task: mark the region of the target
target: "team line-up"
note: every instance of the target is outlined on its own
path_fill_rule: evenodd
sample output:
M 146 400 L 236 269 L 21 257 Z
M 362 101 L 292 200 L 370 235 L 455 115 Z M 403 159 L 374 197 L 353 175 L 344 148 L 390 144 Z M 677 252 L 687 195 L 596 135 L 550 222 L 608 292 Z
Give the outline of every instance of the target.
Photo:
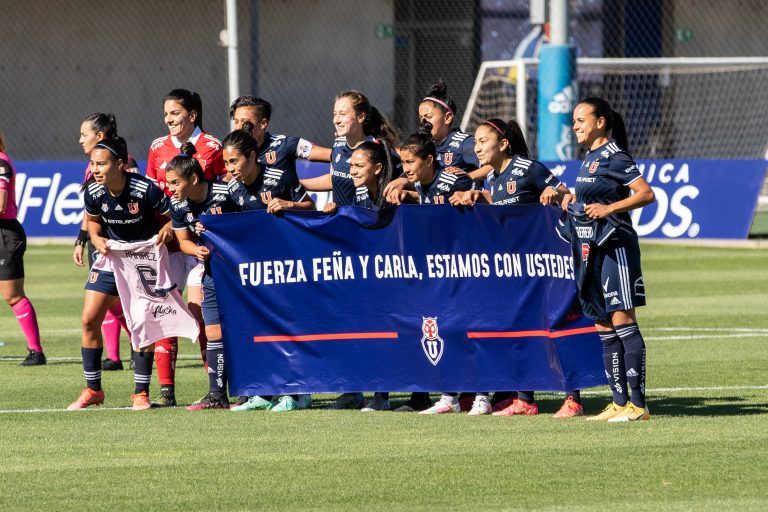
M 114 272 L 103 264 L 112 247 L 152 240 L 167 251 L 168 267 L 176 270 L 174 294 L 186 288 L 187 300 L 183 307 L 196 332 L 209 383 L 209 393 L 186 409 L 269 410 L 279 412 L 308 408 L 311 395 L 240 397 L 231 405 L 227 392 L 227 365 L 208 248 L 201 241 L 200 215 L 258 210 L 273 214 L 287 210 L 312 210 L 316 207 L 308 191 L 331 191 L 333 200 L 322 209 L 332 215 L 341 205 L 377 209 L 403 204 L 471 206 L 478 203 L 501 205 L 538 203 L 561 206 L 565 213 L 557 229 L 572 246 L 571 270 L 584 314 L 593 319 L 603 345 L 604 367 L 614 400 L 589 420 L 618 422 L 650 419 L 645 399 L 646 351 L 634 309 L 646 303 L 638 239 L 627 212 L 654 202 L 654 194 L 627 150 L 627 135 L 622 118 L 601 98 L 586 98 L 573 111 L 573 128 L 577 142 L 587 150 L 572 193 L 541 163 L 532 159 L 518 123 L 489 118 L 470 135 L 452 127 L 458 111 L 442 80 L 436 81 L 419 104 L 419 130 L 401 141 L 382 114 L 358 91 L 343 91 L 333 102 L 333 122 L 336 138 L 330 149 L 301 138 L 268 132 L 271 104 L 260 98 L 242 95 L 232 103 L 229 114 L 236 128 L 221 141 L 203 131 L 202 101 L 198 93 L 176 88 L 163 98 L 164 119 L 169 133 L 151 143 L 145 176 L 141 174 L 111 114 L 91 114 L 81 123 L 80 143 L 89 160 L 83 185 L 85 213 L 72 258 L 78 266 L 91 265 L 83 306 L 81 350 L 86 387 L 66 409 L 77 410 L 105 403 L 101 371 L 123 369 L 118 347 L 121 329 L 128 330 L 122 303 L 134 297 L 120 296 Z M 14 169 L 0 136 L 0 228 L 3 234 L 0 261 L 0 290 L 18 318 L 30 351 L 22 366 L 45 365 L 35 310 L 24 292 L 25 231 L 16 219 Z M 135 388 L 131 398 L 133 410 L 175 406 L 176 337 L 134 342 L 131 359 Z M 444 392 L 435 404 L 428 393 L 415 393 L 395 411 L 440 414 L 468 410 L 470 415 L 538 415 L 533 389 L 462 395 Z M 392 410 L 388 393 L 378 392 L 367 400 L 362 393 L 344 393 L 335 400 L 332 409 Z M 296 158 L 331 163 L 328 174 L 299 181 Z M 555 418 L 583 416 L 579 390 L 568 390 Z M 149 401 L 151 373 L 156 364 L 160 389 L 157 399 Z M 253 279 L 253 269 L 241 271 L 243 283 Z

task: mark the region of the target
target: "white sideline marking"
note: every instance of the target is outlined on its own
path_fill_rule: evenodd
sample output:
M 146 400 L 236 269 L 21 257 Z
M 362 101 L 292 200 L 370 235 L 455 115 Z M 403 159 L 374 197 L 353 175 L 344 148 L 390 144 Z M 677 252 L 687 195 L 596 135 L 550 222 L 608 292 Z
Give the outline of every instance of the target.
M 768 331 L 761 333 L 738 333 L 723 335 L 710 335 L 666 336 L 644 336 L 644 339 L 649 341 L 672 340 L 685 340 L 708 339 L 744 338 L 747 337 L 768 337 Z
M 718 391 L 741 390 L 768 390 L 768 385 L 761 385 L 759 386 L 721 386 L 697 387 L 658 388 L 647 390 L 648 395 L 655 393 L 678 393 L 701 391 Z M 62 412 L 75 414 L 80 412 L 89 411 L 108 411 L 123 410 L 130 411 L 132 407 L 109 407 L 98 406 L 76 411 L 68 411 L 64 408 L 58 409 L 22 409 L 16 410 L 8 409 L 0 410 L 0 414 L 21 413 L 49 413 L 53 412 L 58 413 Z M 611 395 L 608 389 L 603 391 L 582 391 L 582 395 L 594 396 L 599 395 Z M 544 393 L 556 393 L 554 392 L 541 392 Z M 181 408 L 180 406 L 175 408 Z

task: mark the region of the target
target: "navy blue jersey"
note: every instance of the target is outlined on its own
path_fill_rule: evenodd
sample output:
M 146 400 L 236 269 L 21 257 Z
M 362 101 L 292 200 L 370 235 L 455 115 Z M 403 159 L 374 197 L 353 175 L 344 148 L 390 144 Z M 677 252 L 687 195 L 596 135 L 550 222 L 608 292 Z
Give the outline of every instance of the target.
M 332 182 L 333 202 L 340 206 L 349 206 L 354 204 L 355 200 L 355 187 L 350 172 L 350 160 L 354 149 L 349 147 L 345 137 L 340 137 L 335 140 L 332 150 L 330 168 Z M 391 149 L 391 155 L 393 167 L 391 176 L 396 177 L 402 175 L 402 165 L 399 156 Z M 364 141 L 378 141 L 374 136 L 367 136 Z
M 515 155 L 507 166 L 498 174 L 494 171 L 487 176 L 487 184 L 492 196 L 493 204 L 501 205 L 508 204 L 527 204 L 538 203 L 541 193 L 549 186 L 556 188 L 561 184 L 545 165 L 537 161 L 528 159 Z
M 264 167 L 268 167 L 281 170 L 296 172 L 296 158 L 302 158 L 307 159 L 309 156 L 314 146 L 311 142 L 294 136 L 278 135 L 267 132 L 266 131 L 264 141 L 259 150 L 258 162 Z
M 355 189 L 355 195 L 354 206 L 356 206 L 371 209 L 377 209 L 371 197 L 368 189 L 365 185 L 361 185 Z
M 438 164 L 442 167 L 453 166 L 465 171 L 470 172 L 480 167 L 478 159 L 474 151 L 475 140 L 473 136 L 460 131 L 458 128 L 454 128 L 442 142 L 436 143 Z
M 414 187 L 419 195 L 419 202 L 422 204 L 448 204 L 448 199 L 454 192 L 471 190 L 473 185 L 472 180 L 465 174 L 453 174 L 445 172 L 443 168 L 438 168 L 433 181 L 427 185 L 423 185 L 419 182 L 414 183 Z
M 585 204 L 601 203 L 606 205 L 614 203 L 630 196 L 629 184 L 642 177 L 638 167 L 629 154 L 625 151 L 619 148 L 614 139 L 609 142 L 592 151 L 587 152 L 576 179 L 575 192 L 578 201 Z M 628 234 L 635 234 L 628 211 L 614 215 L 619 223 L 619 231 Z
M 268 167 L 264 167 L 253 183 L 247 185 L 237 180 L 232 180 L 228 183 L 228 187 L 234 201 L 239 209 L 243 211 L 248 211 L 266 209 L 269 202 L 275 198 L 297 202 L 309 199 L 306 190 L 300 183 L 295 170 L 288 169 L 284 170 Z
M 181 200 L 171 199 L 171 212 L 172 226 L 174 230 L 182 230 L 189 229 L 194 232 L 196 224 L 201 214 L 217 214 L 234 212 L 239 210 L 230 193 L 227 184 L 219 182 L 211 182 L 207 182 L 208 190 L 206 198 L 201 202 L 194 202 L 189 199 Z
M 99 218 L 103 221 L 105 236 L 110 239 L 128 242 L 145 241 L 157 234 L 161 225 L 157 218 L 156 213 L 166 214 L 170 207 L 169 199 L 158 186 L 146 177 L 131 173 L 126 175 L 126 184 L 119 196 L 113 197 L 106 186 L 93 182 L 86 189 L 84 195 L 85 209 L 88 215 Z

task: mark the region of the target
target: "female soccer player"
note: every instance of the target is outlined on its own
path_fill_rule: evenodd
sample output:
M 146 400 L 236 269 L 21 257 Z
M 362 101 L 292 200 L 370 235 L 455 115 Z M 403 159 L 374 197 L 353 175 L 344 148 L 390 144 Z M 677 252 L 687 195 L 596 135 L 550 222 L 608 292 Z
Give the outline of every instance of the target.
M 367 97 L 358 91 L 353 90 L 340 93 L 334 101 L 333 120 L 337 137 L 331 153 L 331 168 L 329 174 L 301 181 L 309 191 L 327 191 L 332 190 L 334 203 L 338 206 L 354 205 L 355 189 L 350 172 L 350 157 L 355 148 L 365 141 L 380 140 L 392 154 L 394 174 L 399 174 L 401 166 L 399 157 L 393 151 L 397 138 L 395 131 L 377 109 L 371 105 Z
M 22 226 L 17 219 L 17 207 L 15 195 L 15 170 L 10 159 L 5 153 L 4 135 L 0 130 L 0 236 L 0 293 L 15 314 L 27 341 L 28 353 L 19 366 L 34 366 L 46 364 L 46 359 L 41 346 L 39 329 L 35 309 L 24 293 L 24 269 L 23 258 L 26 248 L 26 235 Z
M 592 220 L 595 228 L 605 227 L 609 221 L 616 228 L 611 237 L 600 245 L 590 246 L 589 266 L 584 270 L 600 283 L 597 293 L 591 293 L 577 280 L 584 313 L 593 318 L 604 348 L 604 364 L 611 386 L 613 401 L 599 414 L 587 420 L 618 422 L 651 419 L 645 398 L 646 354 L 644 341 L 637 324 L 635 308 L 645 305 L 645 289 L 641 270 L 639 242 L 628 212 L 655 202 L 655 195 L 626 149 L 627 145 L 626 131 L 621 116 L 603 99 L 591 97 L 580 102 L 573 112 L 573 128 L 578 143 L 588 149 L 575 184 L 575 195 L 566 195 L 562 203 L 569 215 L 584 220 Z M 571 236 L 574 254 L 582 257 L 583 241 Z
M 390 205 L 386 200 L 384 190 L 392 175 L 392 159 L 391 154 L 382 143 L 373 141 L 365 141 L 356 148 L 350 157 L 350 171 L 356 191 L 355 193 L 354 206 L 377 210 Z M 376 392 L 371 400 L 367 402 L 361 410 L 362 412 L 385 411 L 390 409 L 389 392 Z M 358 393 L 349 393 L 342 396 L 341 403 L 347 400 L 358 403 L 364 402 L 364 398 Z M 333 203 L 328 203 L 323 210 L 327 213 L 334 213 L 337 209 L 337 205 Z
M 295 171 L 263 168 L 258 162 L 259 146 L 250 134 L 253 128 L 250 122 L 244 122 L 243 129 L 232 131 L 223 141 L 225 167 L 232 179 L 228 185 L 226 194 L 236 210 L 247 211 L 266 209 L 271 214 L 286 210 L 314 210 L 314 203 L 300 184 Z M 208 361 L 214 371 L 209 373 L 209 392 L 199 403 L 188 406 L 190 410 L 214 408 L 225 408 L 229 406 L 226 394 L 226 371 L 223 340 L 216 301 L 214 283 L 209 267 L 203 277 L 203 314 L 209 341 L 207 352 Z M 275 412 L 287 411 L 308 406 L 308 395 L 288 395 L 279 397 L 273 407 L 267 406 L 271 401 L 258 396 L 250 397 L 247 401 L 233 409 L 237 411 L 271 408 Z M 179 231 L 177 227 L 176 233 L 182 243 L 182 250 L 187 254 L 193 254 L 199 259 L 207 260 L 209 256 L 207 248 L 197 247 L 194 236 L 186 231 Z M 178 215 L 174 207 L 173 214 L 175 220 Z
M 212 180 L 225 174 L 220 141 L 203 131 L 203 107 L 200 95 L 185 89 L 173 89 L 163 99 L 164 120 L 169 131 L 168 135 L 156 139 L 152 144 L 149 152 L 146 176 L 152 180 L 170 197 L 170 193 L 166 185 L 166 169 L 172 159 L 179 155 L 182 144 L 189 142 L 194 145 L 196 151 L 194 155 L 203 170 L 205 179 Z M 201 292 L 202 266 L 192 257 L 184 258 L 173 243 L 169 248 L 169 255 L 175 266 L 183 267 L 187 279 L 178 285 L 183 289 L 186 284 L 188 308 L 200 325 L 199 344 L 204 363 L 206 342 L 200 305 L 202 300 Z M 178 345 L 176 337 L 157 341 L 157 364 L 160 387 L 160 396 L 153 402 L 157 406 L 175 406 L 175 368 Z
M 391 179 L 391 158 L 383 144 L 371 141 L 365 141 L 354 150 L 350 159 L 350 172 L 356 191 L 355 195 L 354 206 L 377 210 L 389 206 L 384 193 L 385 188 Z M 325 205 L 324 212 L 333 214 L 337 209 L 337 205 L 332 202 Z
M 94 180 L 85 190 L 84 197 L 90 237 L 97 251 L 103 254 L 108 252 L 107 241 L 111 239 L 129 242 L 150 240 L 157 233 L 157 243 L 165 243 L 172 238 L 169 222 L 162 226 L 158 218 L 164 218 L 168 213 L 170 205 L 168 199 L 157 186 L 145 177 L 125 172 L 125 165 L 128 160 L 128 154 L 125 142 L 121 137 L 99 141 L 91 152 L 91 170 Z M 105 396 L 101 386 L 101 360 L 103 344 L 100 328 L 107 311 L 119 297 L 113 272 L 96 271 L 92 268 L 86 287 L 82 321 L 83 330 L 81 351 L 87 387 L 81 393 L 75 402 L 69 405 L 68 410 L 76 410 L 103 403 Z M 131 397 L 134 410 L 150 409 L 148 394 L 154 356 L 154 344 L 134 351 L 135 376 L 135 392 Z
M 472 182 L 466 174 L 448 173 L 445 169 L 438 166 L 436 145 L 428 134 L 416 133 L 408 137 L 399 147 L 399 151 L 403 169 L 407 178 L 416 190 L 392 190 L 386 199 L 393 204 L 413 203 L 424 204 L 449 204 L 449 198 L 456 192 L 471 190 Z
M 505 122 L 499 119 L 490 119 L 481 124 L 475 131 L 475 151 L 481 165 L 491 167 L 492 171 L 487 177 L 488 190 L 481 191 L 477 190 L 454 194 L 450 202 L 455 205 L 470 205 L 478 202 L 499 205 L 540 203 L 544 205 L 559 204 L 568 191 L 543 164 L 530 158 L 530 153 L 519 125 L 514 121 Z M 517 396 L 499 403 L 494 409 L 493 415 L 509 416 L 514 415 L 538 415 L 538 409 L 533 391 L 520 391 Z M 567 390 L 565 403 L 555 414 L 556 419 L 583 415 L 579 390 Z
M 107 312 L 104 321 L 101 327 L 108 356 L 102 361 L 102 371 L 109 371 L 122 370 L 123 366 L 120 356 L 120 340 L 121 328 L 125 330 L 130 339 L 130 333 L 124 316 L 121 302 L 117 301 Z M 113 114 L 95 113 L 85 118 L 81 125 L 79 143 L 88 157 L 96 144 L 105 139 L 117 137 L 116 119 Z M 73 261 L 80 267 L 84 266 L 83 252 L 87 251 L 87 260 L 90 268 L 93 264 L 93 257 L 95 249 L 88 235 L 87 228 L 87 216 L 84 212 L 80 231 L 75 243 L 73 255 Z M 126 165 L 126 172 L 139 172 L 138 166 L 133 158 L 129 155 Z M 89 162 L 85 172 L 83 191 L 92 180 Z

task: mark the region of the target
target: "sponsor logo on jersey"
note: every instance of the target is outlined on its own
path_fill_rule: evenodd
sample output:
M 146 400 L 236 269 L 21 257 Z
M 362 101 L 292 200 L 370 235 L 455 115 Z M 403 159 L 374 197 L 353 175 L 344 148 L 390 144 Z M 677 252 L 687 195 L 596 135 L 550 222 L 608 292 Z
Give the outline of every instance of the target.
M 582 243 L 581 246 L 582 261 L 587 262 L 588 258 L 589 258 L 590 248 L 588 243 Z
M 276 161 L 276 151 L 268 151 L 265 155 L 265 159 L 268 164 L 274 164 Z
M 266 178 L 263 183 L 268 186 L 275 186 L 278 184 L 278 180 L 271 178 Z
M 127 204 L 129 212 L 133 214 L 137 214 L 139 211 L 139 206 L 138 202 L 130 202 Z
M 617 297 L 613 297 L 610 303 L 611 306 L 619 305 L 621 304 L 621 300 L 620 302 Z
M 604 158 L 608 158 L 610 155 L 609 151 L 605 150 L 601 151 L 601 156 Z
M 120 204 L 116 205 L 115 210 L 116 211 L 121 211 L 124 209 L 119 205 Z
M 218 141 L 212 140 L 210 140 L 206 142 L 206 146 L 210 148 L 215 151 L 218 151 L 221 147 Z
M 151 313 L 154 318 L 158 318 L 170 315 L 176 315 L 177 313 L 176 309 L 169 305 L 164 306 L 160 305 L 156 305 L 155 307 L 151 309 Z
M 140 198 L 143 196 L 143 192 L 139 190 L 131 190 L 130 195 L 132 197 Z M 165 184 L 163 183 L 165 182 L 159 182 L 158 184 L 161 189 L 163 189 Z
M 421 340 L 421 344 L 425 354 L 430 362 L 434 367 L 438 364 L 443 354 L 444 346 L 444 342 L 439 336 L 438 330 L 437 317 L 422 317 L 422 331 L 423 335 Z
M 437 188 L 437 189 L 441 191 L 446 192 L 450 191 L 451 187 L 451 185 L 443 183 L 438 183 Z
M 217 194 L 213 196 L 213 201 L 217 202 L 221 202 L 226 200 L 226 196 L 222 194 Z
M 506 183 L 507 187 L 507 193 L 510 194 L 514 194 L 516 191 L 516 181 L 509 181 Z
M 449 147 L 454 148 L 459 148 L 461 144 L 461 142 L 459 141 L 452 141 L 449 145 Z
M 593 161 L 590 165 L 588 171 L 590 173 L 595 173 L 599 166 L 599 162 L 597 161 Z
M 443 156 L 443 161 L 445 165 L 450 165 L 453 161 L 453 153 L 451 152 L 446 152 Z

